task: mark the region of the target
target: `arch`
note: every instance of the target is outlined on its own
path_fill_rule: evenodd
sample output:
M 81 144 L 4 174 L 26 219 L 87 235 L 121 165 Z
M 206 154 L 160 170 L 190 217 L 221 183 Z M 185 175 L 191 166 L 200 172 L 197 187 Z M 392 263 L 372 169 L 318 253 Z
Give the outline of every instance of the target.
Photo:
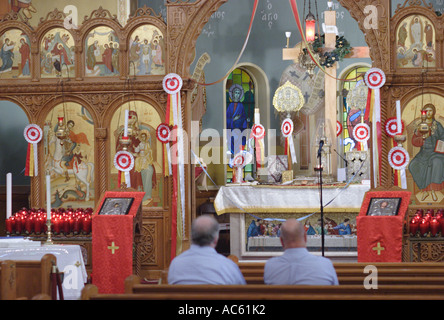
M 13 185 L 30 185 L 30 179 L 24 176 L 23 171 L 26 163 L 27 147 L 27 143 L 23 136 L 23 130 L 29 123 L 29 117 L 25 109 L 19 104 L 13 100 L 1 98 L 0 103 L 0 116 L 4 122 L 0 128 L 0 134 L 2 138 L 0 141 L 0 146 L 3 151 L 0 155 L 0 184 L 5 184 L 6 173 L 11 172 L 13 176 Z
M 52 107 L 45 114 L 43 128 L 43 140 L 40 148 L 43 155 L 44 162 L 42 165 L 44 171 L 51 176 L 51 194 L 53 201 L 53 207 L 67 206 L 78 207 L 94 207 L 96 199 L 94 179 L 95 175 L 95 161 L 96 157 L 95 142 L 95 126 L 92 115 L 88 111 L 82 104 L 64 99 L 60 103 L 52 103 Z M 64 127 L 64 134 L 62 137 L 58 136 L 58 131 Z
M 164 117 L 157 107 L 152 105 L 144 99 L 133 97 L 129 101 L 125 101 L 114 107 L 112 112 L 110 112 L 109 125 L 110 129 L 108 143 L 110 151 L 109 163 L 110 169 L 110 173 L 109 184 L 111 189 L 121 186 L 122 182 L 128 183 L 124 175 L 118 171 L 114 164 L 114 160 L 115 154 L 119 151 L 129 151 L 134 156 L 134 168 L 129 172 L 130 182 L 130 187 L 138 191 L 144 191 L 145 195 L 142 202 L 142 206 L 155 207 L 163 207 L 165 204 L 164 166 L 164 147 L 162 143 L 157 140 L 156 129 L 163 121 Z M 125 121 L 125 110 L 129 110 L 128 127 L 128 144 L 125 144 L 122 139 Z
M 268 79 L 264 71 L 256 65 L 251 63 L 240 63 L 233 70 L 239 69 L 247 73 L 253 81 L 255 90 L 254 98 L 255 104 L 255 108 L 259 109 L 261 123 L 264 127 L 266 132 L 269 132 L 270 124 L 270 89 Z M 226 92 L 228 79 L 224 79 L 223 83 L 223 87 L 224 123 L 223 129 L 226 129 L 227 119 L 227 108 L 228 104 Z M 230 148 L 230 146 L 225 142 L 228 138 L 227 136 L 228 130 L 223 130 L 223 144 Z M 227 168 L 226 166 L 224 171 L 225 177 L 224 181 L 227 181 Z M 265 155 L 270 146 L 266 143 L 265 143 Z M 223 150 L 224 157 L 223 162 L 225 164 L 225 158 L 226 150 Z

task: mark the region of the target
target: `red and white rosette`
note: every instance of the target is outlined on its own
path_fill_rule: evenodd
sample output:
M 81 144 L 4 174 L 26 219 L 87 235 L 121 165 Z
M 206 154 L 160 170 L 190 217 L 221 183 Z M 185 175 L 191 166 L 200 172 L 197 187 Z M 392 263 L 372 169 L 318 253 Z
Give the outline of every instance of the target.
M 37 144 L 42 140 L 43 134 L 42 129 L 38 125 L 34 124 L 29 124 L 31 125 L 26 126 L 24 130 L 24 137 L 28 144 L 26 163 L 25 170 L 25 176 L 38 176 L 38 151 Z
M 407 151 L 402 147 L 400 146 L 396 146 L 398 147 L 393 147 L 389 152 L 388 156 L 388 160 L 391 167 L 396 170 L 401 170 L 406 168 L 409 162 L 409 155 Z
M 259 124 L 254 124 L 252 128 L 252 133 L 253 137 L 257 140 L 258 139 L 263 139 L 265 136 L 265 129 L 263 125 Z
M 290 154 L 292 163 L 297 163 L 296 155 L 292 134 L 294 129 L 294 125 L 292 120 L 290 118 L 286 118 L 282 123 L 281 128 L 282 135 L 286 138 L 287 144 L 286 153 L 288 154 L 287 148 L 288 149 L 289 149 Z
M 385 84 L 386 78 L 385 74 L 381 69 L 377 68 L 371 68 L 366 72 L 365 77 L 365 82 L 367 86 L 371 89 L 379 89 Z
M 390 165 L 394 170 L 398 170 L 400 174 L 401 184 L 401 188 L 406 189 L 407 189 L 407 183 L 405 170 L 407 166 L 409 163 L 410 158 L 408 153 L 404 148 L 400 146 L 397 146 L 392 148 L 389 152 L 388 156 L 388 160 Z
M 251 133 L 255 140 L 255 144 L 256 160 L 257 168 L 261 168 L 262 166 L 265 162 L 265 151 L 264 144 L 265 130 L 264 126 L 258 123 L 258 124 L 253 125 Z
M 372 91 L 374 95 L 373 118 L 372 125 L 373 131 L 373 135 L 372 139 L 373 143 L 373 162 L 374 178 L 375 176 L 374 186 L 377 187 L 377 181 L 381 182 L 380 181 L 380 165 L 379 158 L 382 152 L 381 131 L 381 113 L 380 92 L 380 88 L 385 84 L 386 80 L 385 73 L 381 69 L 377 68 L 370 68 L 366 73 L 364 77 L 365 82 L 368 88 Z
M 133 156 L 130 152 L 126 151 L 121 151 L 117 152 L 114 158 L 114 165 L 119 172 L 124 172 L 125 180 L 126 184 L 128 188 L 131 187 L 130 175 L 130 171 L 134 168 L 134 163 L 135 161 Z
M 156 132 L 157 139 L 162 143 L 165 144 L 169 143 L 171 131 L 168 125 L 164 123 L 162 123 L 157 127 Z
M 392 117 L 387 120 L 385 126 L 385 130 L 386 134 L 392 137 L 403 132 L 404 130 L 404 124 L 401 120 L 401 129 L 398 128 L 398 121 L 397 117 Z
M 337 137 L 342 133 L 343 127 L 340 121 L 337 121 L 336 126 L 336 131 Z
M 232 164 L 235 169 L 233 172 L 233 179 L 235 183 L 242 183 L 243 181 L 243 176 L 242 172 L 243 168 L 246 164 L 246 158 L 244 152 L 241 151 L 234 156 Z
M 356 125 L 353 130 L 353 135 L 356 141 L 361 142 L 367 142 L 367 141 L 370 137 L 370 127 L 365 123 L 360 123 Z
M 241 168 L 245 166 L 246 164 L 246 159 L 243 152 L 240 152 L 236 154 L 233 160 L 233 166 L 237 168 Z
M 178 174 L 173 172 L 173 193 L 178 194 L 177 186 L 179 186 L 180 197 L 173 197 L 172 210 L 172 225 L 176 226 L 178 222 L 177 215 L 180 211 L 182 218 L 181 220 L 182 228 L 173 228 L 171 252 L 171 258 L 174 258 L 177 244 L 177 231 L 179 230 L 183 236 L 185 232 L 185 209 L 186 205 L 185 200 L 185 190 L 184 141 L 184 137 L 182 121 L 181 102 L 181 96 L 180 92 L 183 82 L 182 78 L 176 73 L 170 73 L 165 75 L 162 82 L 164 91 L 168 94 L 167 99 L 166 118 L 165 123 L 170 124 L 171 115 L 172 113 L 174 125 L 177 129 L 177 159 L 170 159 L 172 163 L 178 163 Z M 176 198 L 180 198 L 180 202 L 179 204 Z M 175 167 L 171 169 L 175 171 Z
M 162 143 L 165 149 L 164 148 L 164 152 L 166 155 L 165 159 L 168 163 L 164 163 L 165 169 L 165 170 L 169 170 L 167 175 L 168 175 L 172 172 L 171 159 L 170 147 L 169 143 L 171 135 L 171 131 L 169 126 L 164 123 L 160 123 L 156 130 L 156 136 L 158 140 Z

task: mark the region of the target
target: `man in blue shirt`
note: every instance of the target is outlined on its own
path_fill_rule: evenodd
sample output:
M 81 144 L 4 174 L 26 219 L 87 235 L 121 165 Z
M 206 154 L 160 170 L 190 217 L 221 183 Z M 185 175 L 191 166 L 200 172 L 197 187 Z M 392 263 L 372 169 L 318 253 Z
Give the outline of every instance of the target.
M 264 275 L 264 284 L 285 285 L 338 285 L 337 274 L 331 261 L 324 257 L 312 255 L 306 248 L 306 241 L 307 237 L 304 231 L 304 226 L 298 221 L 294 219 L 289 219 L 281 225 L 281 234 L 280 238 L 284 251 L 283 255 L 269 259 L 265 264 Z
M 198 216 L 192 223 L 191 230 L 192 243 L 190 249 L 182 253 L 172 260 L 169 268 L 168 277 L 168 284 L 174 284 L 246 284 L 245 280 L 238 266 L 233 261 L 218 253 L 215 249 L 219 236 L 219 224 L 213 216 L 209 215 Z

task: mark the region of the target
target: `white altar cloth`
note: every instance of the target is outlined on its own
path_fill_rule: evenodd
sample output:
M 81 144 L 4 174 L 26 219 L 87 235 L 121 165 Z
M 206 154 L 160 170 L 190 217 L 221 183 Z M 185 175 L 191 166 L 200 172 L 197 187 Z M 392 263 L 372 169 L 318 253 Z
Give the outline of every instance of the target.
M 57 259 L 57 265 L 60 272 L 64 272 L 64 280 L 62 286 L 65 301 L 66 300 L 75 300 L 80 299 L 82 289 L 87 281 L 87 274 L 81 250 L 79 245 L 43 245 L 39 246 L 30 246 L 16 247 L 0 248 L 0 261 L 5 260 L 40 260 L 46 254 L 53 254 Z
M 230 213 L 309 213 L 320 209 L 320 193 L 318 187 L 282 186 L 274 186 L 228 185 L 220 187 L 214 202 L 215 209 L 217 214 Z M 370 190 L 370 185 L 358 184 L 354 184 L 344 188 L 343 186 L 331 187 L 323 187 L 323 198 L 324 212 L 359 212 L 365 193 Z

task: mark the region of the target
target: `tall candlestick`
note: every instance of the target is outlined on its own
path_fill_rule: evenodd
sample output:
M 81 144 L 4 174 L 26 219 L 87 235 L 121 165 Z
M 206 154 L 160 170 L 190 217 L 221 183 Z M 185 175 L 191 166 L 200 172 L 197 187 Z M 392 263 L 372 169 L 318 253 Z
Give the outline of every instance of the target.
M 12 173 L 7 173 L 7 210 L 7 214 L 6 218 L 8 219 L 11 217 L 12 213 Z
M 129 110 L 125 110 L 125 117 L 124 132 L 124 137 L 127 137 L 128 135 L 128 124 Z
M 51 218 L 51 201 L 50 184 L 50 175 L 46 175 L 46 195 L 47 213 L 47 220 L 50 220 Z

